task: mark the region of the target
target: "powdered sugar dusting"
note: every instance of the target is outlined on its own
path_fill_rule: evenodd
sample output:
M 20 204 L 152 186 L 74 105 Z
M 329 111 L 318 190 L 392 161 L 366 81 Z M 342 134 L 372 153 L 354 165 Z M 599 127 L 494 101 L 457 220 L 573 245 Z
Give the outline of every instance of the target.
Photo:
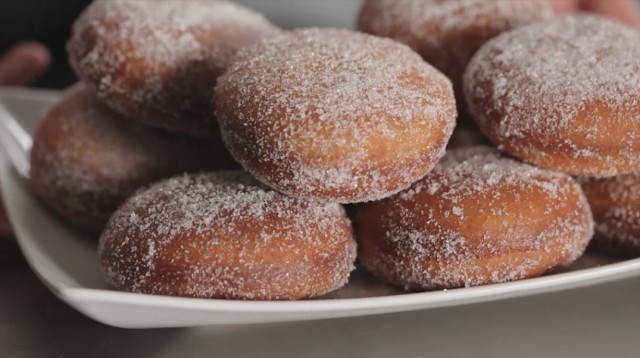
M 360 259 L 367 268 L 378 276 L 409 289 L 427 289 L 471 286 L 515 280 L 542 274 L 556 267 L 570 264 L 583 253 L 593 233 L 593 224 L 588 204 L 578 184 L 570 177 L 564 174 L 543 170 L 500 156 L 496 150 L 485 147 L 468 147 L 450 151 L 431 173 L 407 190 L 383 201 L 359 205 L 355 221 L 355 227 L 362 253 Z
M 637 255 L 640 251 L 640 173 L 631 174 L 608 178 L 581 178 L 582 184 L 593 211 L 596 224 L 596 230 L 599 235 L 598 239 L 607 243 L 612 247 L 620 249 L 620 253 L 627 255 Z
M 537 165 L 562 170 L 573 174 L 593 176 L 611 175 L 640 169 L 640 60 L 640 32 L 608 20 L 586 15 L 578 15 L 524 27 L 497 37 L 481 49 L 470 63 L 465 75 L 465 91 L 472 115 L 486 134 L 504 150 Z
M 99 95 L 109 106 L 135 120 L 144 120 L 148 124 L 185 132 L 192 135 L 202 136 L 212 132 L 215 122 L 212 116 L 211 99 L 216 79 L 228 65 L 238 49 L 263 37 L 276 34 L 280 31 L 261 15 L 239 5 L 224 1 L 203 0 L 199 1 L 117 0 L 103 0 L 92 3 L 74 24 L 72 36 L 68 44 L 69 60 L 79 76 L 96 89 Z
M 456 113 L 450 82 L 407 47 L 389 40 L 338 29 L 301 29 L 273 38 L 241 51 L 227 73 L 220 78 L 216 92 L 217 114 L 224 140 L 235 158 L 262 181 L 290 195 L 343 202 L 355 202 L 382 198 L 403 189 L 424 175 L 444 153 L 444 148 L 453 128 Z
M 220 172 L 178 177 L 158 183 L 134 195 L 114 214 L 101 238 L 99 251 L 107 281 L 118 288 L 137 292 L 202 297 L 217 297 L 247 299 L 293 299 L 320 295 L 343 286 L 347 280 L 355 259 L 355 242 L 343 208 L 337 204 L 321 204 L 290 198 L 259 184 L 247 174 L 240 172 Z
M 34 144 L 31 154 L 31 178 L 37 193 L 67 219 L 84 228 L 93 231 L 101 231 L 110 215 L 124 199 L 139 187 L 153 181 L 187 171 L 207 169 L 223 169 L 235 167 L 233 162 L 219 140 L 204 141 L 191 139 L 140 126 L 127 120 L 99 103 L 93 94 L 84 85 L 77 85 L 66 91 L 60 101 L 45 114 L 34 137 Z
M 366 0 L 360 16 L 359 27 L 363 31 L 381 36 L 390 37 L 408 45 L 419 53 L 428 61 L 447 75 L 453 80 L 456 91 L 460 89 L 462 73 L 474 53 L 488 40 L 504 31 L 552 17 L 551 8 L 547 0 L 398 0 Z

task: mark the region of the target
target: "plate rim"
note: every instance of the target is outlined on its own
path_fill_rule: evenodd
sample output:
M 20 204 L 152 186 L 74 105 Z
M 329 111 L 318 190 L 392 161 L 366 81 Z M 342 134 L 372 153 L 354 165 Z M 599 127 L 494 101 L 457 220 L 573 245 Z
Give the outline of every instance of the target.
M 59 282 L 41 267 L 34 255 L 39 255 L 32 246 L 31 239 L 25 239 L 26 234 L 19 223 L 16 210 L 7 205 L 8 195 L 2 195 L 10 221 L 14 227 L 16 240 L 28 263 L 39 279 L 58 297 L 83 313 L 100 322 L 115 325 L 113 321 L 87 311 L 86 307 L 81 307 L 83 303 L 120 304 L 184 310 L 235 313 L 323 313 L 334 312 L 336 317 L 342 317 L 366 314 L 366 311 L 379 311 L 385 313 L 455 306 L 527 296 L 566 290 L 619 280 L 640 275 L 640 258 L 632 259 L 608 264 L 517 281 L 480 286 L 446 290 L 396 294 L 371 297 L 317 299 L 294 301 L 253 301 L 193 298 L 155 295 L 82 287 L 72 287 Z M 18 88 L 0 88 L 0 102 L 9 97 L 43 102 L 54 100 L 60 96 L 61 91 Z M 5 177 L 14 174 L 5 154 L 1 152 L 0 176 Z M 9 189 L 7 183 L 1 183 L 1 191 L 5 194 Z M 14 181 L 20 180 L 14 177 Z
M 440 296 L 447 296 L 448 300 L 442 302 L 446 306 L 458 305 L 457 302 L 470 300 L 470 303 L 481 302 L 476 298 L 493 298 L 497 297 L 512 298 L 541 293 L 565 290 L 616 280 L 620 280 L 640 274 L 640 258 L 600 266 L 516 281 L 480 286 L 421 292 L 416 292 L 370 297 L 318 299 L 291 301 L 260 301 L 195 298 L 167 296 L 102 289 L 67 287 L 58 290 L 64 297 L 116 303 L 132 302 L 150 304 L 158 306 L 178 308 L 190 308 L 194 306 L 205 309 L 209 306 L 222 305 L 228 311 L 280 312 L 285 311 L 313 311 L 309 308 L 320 311 L 334 311 L 337 304 L 348 306 L 348 310 L 362 310 L 388 307 L 392 301 L 402 301 L 403 305 L 415 305 L 440 302 Z M 431 296 L 434 299 L 424 299 Z

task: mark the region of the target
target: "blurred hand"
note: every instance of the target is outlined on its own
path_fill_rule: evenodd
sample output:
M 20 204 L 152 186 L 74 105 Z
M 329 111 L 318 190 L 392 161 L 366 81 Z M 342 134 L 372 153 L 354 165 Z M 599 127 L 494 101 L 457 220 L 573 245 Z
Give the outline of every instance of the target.
M 618 20 L 631 26 L 640 27 L 640 8 L 635 0 L 551 0 L 555 11 L 560 14 L 565 14 L 580 11 L 590 12 Z
M 44 71 L 48 67 L 51 60 L 50 54 L 46 47 L 36 42 L 22 42 L 12 47 L 4 54 L 0 55 L 0 86 L 18 86 L 27 84 L 33 79 Z M 0 238 L 4 237 L 8 237 L 12 235 L 12 230 L 4 209 L 0 201 Z
M 0 86 L 18 86 L 27 84 L 33 79 L 44 71 L 49 65 L 52 57 L 46 47 L 36 42 L 22 42 L 12 47 L 0 57 Z

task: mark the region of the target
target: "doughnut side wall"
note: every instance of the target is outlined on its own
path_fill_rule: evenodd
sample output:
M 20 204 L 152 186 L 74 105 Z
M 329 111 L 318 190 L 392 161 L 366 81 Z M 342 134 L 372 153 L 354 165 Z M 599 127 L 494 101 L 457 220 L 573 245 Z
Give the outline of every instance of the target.
M 350 224 L 342 207 L 337 204 L 322 204 L 287 197 L 260 184 L 244 172 L 219 172 L 206 174 L 183 176 L 160 182 L 134 195 L 114 214 L 102 235 L 99 250 L 102 266 L 107 282 L 119 289 L 135 292 L 193 297 L 262 300 L 288 300 L 314 297 L 337 289 L 345 284 L 354 266 L 356 247 Z
M 412 290 L 430 290 L 473 286 L 517 280 L 541 275 L 555 268 L 570 264 L 582 255 L 593 234 L 593 223 L 589 207 L 581 188 L 573 178 L 563 174 L 543 170 L 502 157 L 494 150 L 487 147 L 472 147 L 451 150 L 430 174 L 407 190 L 379 202 L 358 204 L 354 224 L 360 248 L 360 259 L 364 266 L 375 275 L 393 284 Z
M 272 38 L 241 51 L 227 72 L 220 78 L 216 91 L 217 115 L 225 143 L 236 160 L 261 181 L 288 195 L 316 200 L 349 203 L 381 199 L 406 188 L 427 173 L 442 156 L 455 124 L 456 109 L 450 81 L 407 47 L 389 40 L 343 30 L 327 29 L 302 29 Z

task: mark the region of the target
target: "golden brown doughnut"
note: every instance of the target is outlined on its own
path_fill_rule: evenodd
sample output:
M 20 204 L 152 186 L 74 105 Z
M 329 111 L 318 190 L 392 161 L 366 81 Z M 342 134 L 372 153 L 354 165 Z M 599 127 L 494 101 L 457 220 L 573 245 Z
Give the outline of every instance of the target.
M 389 37 L 406 44 L 415 50 L 427 61 L 440 70 L 452 80 L 459 108 L 463 109 L 464 101 L 462 87 L 462 75 L 471 57 L 485 42 L 501 33 L 517 27 L 550 18 L 553 13 L 548 0 L 365 0 L 360 14 L 358 27 L 362 31 L 384 37 Z
M 157 183 L 129 198 L 111 218 L 100 240 L 99 250 L 102 267 L 108 283 L 121 290 L 155 294 L 210 298 L 265 300 L 290 300 L 318 296 L 343 286 L 347 281 L 355 260 L 356 248 L 350 225 L 343 208 L 337 204 L 325 204 L 288 197 L 260 184 L 244 172 L 216 172 L 205 174 L 180 176 Z
M 611 252 L 624 256 L 631 257 L 640 256 L 640 173 L 635 173 L 614 177 L 597 179 L 593 178 L 581 178 L 582 187 L 590 204 L 594 217 L 596 232 L 595 243 Z
M 260 180 L 282 192 L 293 196 L 345 203 L 379 199 L 404 189 L 426 174 L 442 155 L 455 123 L 456 109 L 450 81 L 406 46 L 391 40 L 345 30 L 329 29 L 302 29 L 286 33 L 240 51 L 230 68 L 219 80 L 216 92 L 217 116 L 224 141 L 235 159 Z
M 590 210 L 581 188 L 573 178 L 564 174 L 540 169 L 500 156 L 496 150 L 481 146 L 456 149 L 449 151 L 435 169 L 409 189 L 381 201 L 356 205 L 354 226 L 360 250 L 359 257 L 362 264 L 375 275 L 393 284 L 414 290 L 456 288 L 517 280 L 541 275 L 555 268 L 569 264 L 582 254 L 593 234 L 593 223 Z
M 67 46 L 70 62 L 77 75 L 97 92 L 99 97 L 113 109 L 131 119 L 142 121 L 146 124 L 199 137 L 208 136 L 217 131 L 211 101 L 217 77 L 223 72 L 238 49 L 251 44 L 261 38 L 279 33 L 278 29 L 261 15 L 240 5 L 224 1 L 163 1 L 147 0 L 121 1 L 94 1 L 76 21 Z
M 197 140 L 142 126 L 124 118 L 102 105 L 88 89 L 79 84 L 68 90 L 59 102 L 44 115 L 35 134 L 31 157 L 31 167 L 30 176 L 34 191 L 43 201 L 74 225 L 93 232 L 101 231 L 111 214 L 124 199 L 139 187 L 154 181 L 188 171 L 197 171 L 203 169 L 230 168 L 235 165 L 220 140 Z
M 576 15 L 560 19 L 523 27 L 501 35 L 487 43 L 473 58 L 465 74 L 465 90 L 470 112 L 481 129 L 499 148 L 516 157 L 541 167 L 583 176 L 610 176 L 640 170 L 640 60 L 640 32 L 603 18 L 584 15 Z

